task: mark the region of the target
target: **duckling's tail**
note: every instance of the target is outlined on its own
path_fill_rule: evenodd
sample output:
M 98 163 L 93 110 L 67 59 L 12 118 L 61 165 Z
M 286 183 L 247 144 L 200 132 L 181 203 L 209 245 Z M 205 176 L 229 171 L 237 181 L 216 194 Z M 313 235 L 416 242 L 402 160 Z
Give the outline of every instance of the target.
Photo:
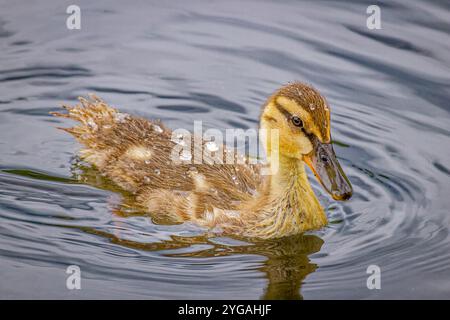
M 80 103 L 74 106 L 63 105 L 62 107 L 67 110 L 67 113 L 54 112 L 50 112 L 53 116 L 68 118 L 80 122 L 80 124 L 76 126 L 68 128 L 57 127 L 71 134 L 86 147 L 79 151 L 82 158 L 95 165 L 100 169 L 104 166 L 109 154 L 111 153 L 111 146 L 108 146 L 109 134 L 112 128 L 116 125 L 118 117 L 125 115 L 120 113 L 115 109 L 106 104 L 102 99 L 90 93 L 88 100 L 80 96 L 78 99 Z
M 62 105 L 62 107 L 68 111 L 67 113 L 53 112 L 49 113 L 58 117 L 68 118 L 80 122 L 79 125 L 69 128 L 65 128 L 57 127 L 60 129 L 72 134 L 78 141 L 87 146 L 91 146 L 94 141 L 99 130 L 104 127 L 110 127 L 115 123 L 115 119 L 119 113 L 117 110 L 109 106 L 100 98 L 93 94 L 89 94 L 88 99 L 80 97 L 78 99 L 80 103 L 74 106 Z

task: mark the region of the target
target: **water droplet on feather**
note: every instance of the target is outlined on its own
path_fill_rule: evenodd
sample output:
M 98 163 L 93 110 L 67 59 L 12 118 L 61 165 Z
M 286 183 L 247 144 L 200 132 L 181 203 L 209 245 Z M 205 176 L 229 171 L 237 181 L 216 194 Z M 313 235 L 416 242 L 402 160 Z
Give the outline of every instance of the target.
M 94 120 L 91 118 L 90 117 L 87 121 L 88 126 L 95 131 L 99 128 L 98 127 Z
M 211 141 L 206 143 L 206 148 L 211 152 L 215 152 L 219 150 L 219 148 L 215 142 L 211 142 Z
M 152 127 L 154 131 L 158 133 L 162 133 L 163 131 L 163 130 L 160 126 L 156 125 L 153 125 Z
M 191 152 L 187 150 L 183 150 L 180 155 L 180 160 L 184 161 L 188 161 L 192 159 L 192 157 Z
M 177 144 L 183 146 L 187 145 L 186 144 L 183 139 L 183 135 L 182 134 L 178 134 L 174 137 L 172 137 L 172 141 Z
M 117 113 L 114 117 L 115 122 L 122 123 L 126 121 L 127 118 L 128 120 L 129 115 L 124 113 Z

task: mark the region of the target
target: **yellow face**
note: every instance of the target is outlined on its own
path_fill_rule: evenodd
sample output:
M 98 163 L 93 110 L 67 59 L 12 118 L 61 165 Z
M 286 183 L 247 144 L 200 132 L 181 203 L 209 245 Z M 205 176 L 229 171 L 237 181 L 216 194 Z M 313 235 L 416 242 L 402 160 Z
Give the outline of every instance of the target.
M 330 136 L 330 111 L 326 100 L 312 87 L 299 83 L 293 83 L 281 88 L 270 98 L 265 108 L 261 117 L 262 128 L 270 129 L 278 129 L 280 138 L 280 151 L 284 156 L 301 159 L 303 155 L 309 154 L 312 150 L 313 146 L 309 135 L 317 137 L 321 143 L 329 143 L 331 139 Z
M 337 200 L 344 200 L 349 198 L 352 192 L 351 185 L 341 168 L 332 147 L 330 129 L 330 110 L 326 101 L 316 89 L 301 83 L 293 83 L 279 89 L 269 100 L 265 107 L 261 116 L 261 125 L 263 129 L 272 130 L 278 130 L 279 138 L 279 150 L 280 156 L 302 160 L 310 167 L 324 188 Z M 267 140 L 267 153 L 271 152 L 271 142 Z

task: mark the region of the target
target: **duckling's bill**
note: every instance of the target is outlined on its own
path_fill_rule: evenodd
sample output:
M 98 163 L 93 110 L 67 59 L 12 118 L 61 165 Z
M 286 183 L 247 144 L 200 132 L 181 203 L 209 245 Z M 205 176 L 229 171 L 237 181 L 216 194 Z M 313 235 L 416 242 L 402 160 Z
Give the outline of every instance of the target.
M 348 200 L 352 195 L 353 190 L 351 184 L 342 169 L 336 157 L 333 147 L 331 143 L 321 143 L 318 138 L 312 135 L 311 140 L 313 146 L 313 150 L 309 154 L 305 155 L 303 160 L 311 169 L 325 190 L 336 200 Z

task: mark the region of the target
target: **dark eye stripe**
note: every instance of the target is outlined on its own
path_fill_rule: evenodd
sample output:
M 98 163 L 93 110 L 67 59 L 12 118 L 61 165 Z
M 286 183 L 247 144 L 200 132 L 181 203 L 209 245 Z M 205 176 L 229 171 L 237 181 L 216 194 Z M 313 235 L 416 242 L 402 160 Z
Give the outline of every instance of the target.
M 293 115 L 279 104 L 280 103 L 275 102 L 275 105 L 278 110 L 286 117 L 288 121 L 291 121 L 291 119 Z M 299 127 L 299 128 L 305 135 L 310 136 L 312 135 L 306 131 L 304 127 Z
M 275 105 L 280 112 L 285 116 L 286 116 L 287 119 L 290 119 L 293 115 L 288 111 L 282 107 L 279 103 L 275 102 Z

